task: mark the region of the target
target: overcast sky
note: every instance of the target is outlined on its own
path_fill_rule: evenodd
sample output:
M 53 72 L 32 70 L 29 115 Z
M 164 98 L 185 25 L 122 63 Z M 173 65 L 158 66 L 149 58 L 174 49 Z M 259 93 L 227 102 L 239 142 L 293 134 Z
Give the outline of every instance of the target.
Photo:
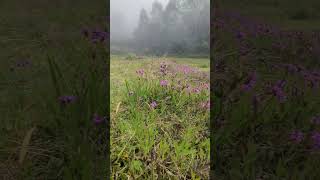
M 113 18 L 112 18 L 114 13 L 120 13 L 123 15 L 125 23 L 123 24 L 124 28 L 118 31 L 126 31 L 127 33 L 131 33 L 137 25 L 139 17 L 140 9 L 144 8 L 149 12 L 150 12 L 152 5 L 152 4 L 154 0 L 111 0 L 111 13 L 110 11 L 111 17 L 111 35 L 112 37 L 112 32 L 117 31 L 119 30 L 113 28 L 112 25 Z M 165 7 L 169 0 L 157 0 L 157 1 L 162 3 L 164 7 Z

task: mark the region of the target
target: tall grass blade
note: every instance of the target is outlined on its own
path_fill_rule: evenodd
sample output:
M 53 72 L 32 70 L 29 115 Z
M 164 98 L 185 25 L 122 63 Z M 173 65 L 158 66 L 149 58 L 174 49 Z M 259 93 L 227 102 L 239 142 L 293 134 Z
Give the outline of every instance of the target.
M 36 128 L 37 127 L 34 127 L 30 129 L 27 133 L 23 141 L 21 149 L 19 155 L 19 164 L 22 164 L 25 158 L 27 153 L 28 147 L 29 146 L 32 135 L 32 134 Z
M 56 96 L 59 97 L 61 95 L 61 91 L 59 85 L 56 74 L 54 70 L 54 66 L 51 58 L 48 55 L 47 61 L 48 59 L 49 68 L 52 81 L 54 87 L 56 92 Z
M 115 114 L 117 114 L 119 110 L 121 103 L 120 101 L 117 106 Z

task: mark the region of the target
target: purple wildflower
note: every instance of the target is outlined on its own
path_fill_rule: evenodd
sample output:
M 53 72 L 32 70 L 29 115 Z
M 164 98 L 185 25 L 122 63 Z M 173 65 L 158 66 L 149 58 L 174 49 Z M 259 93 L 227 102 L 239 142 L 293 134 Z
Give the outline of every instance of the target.
M 136 72 L 139 76 L 143 76 L 144 74 L 144 70 L 142 69 L 137 70 Z
M 94 43 L 99 42 L 97 41 L 103 42 L 107 39 L 108 33 L 104 31 L 98 30 L 99 29 L 92 31 L 91 34 L 91 41 Z
M 210 101 L 211 100 L 200 103 L 201 108 L 203 108 L 209 110 L 210 108 Z
M 290 140 L 294 142 L 295 143 L 301 143 L 303 141 L 304 137 L 304 136 L 303 132 L 302 132 L 298 130 L 295 130 L 291 132 L 290 135 Z
M 320 123 L 320 116 L 315 116 L 313 117 L 312 117 L 310 121 L 311 121 L 312 125 L 313 124 L 319 125 Z
M 243 89 L 241 90 L 248 91 L 256 84 L 257 77 L 257 74 L 255 70 L 254 72 L 250 74 L 247 80 L 242 86 L 241 88 Z
M 153 102 L 149 105 L 154 109 L 157 105 L 158 104 L 154 101 L 151 101 Z
M 281 80 L 277 81 L 275 85 L 272 88 L 272 94 L 276 97 L 277 97 L 280 102 L 284 102 L 286 99 L 287 98 L 285 93 L 284 93 L 283 89 L 286 82 L 284 80 Z
M 286 83 L 286 81 L 284 80 L 280 80 L 276 82 L 275 86 L 276 86 L 280 88 L 284 88 L 284 87 Z
M 193 93 L 197 94 L 201 92 L 201 89 L 199 87 L 195 87 L 192 91 Z
M 183 74 L 187 74 L 197 71 L 195 69 L 189 66 L 185 65 L 180 65 L 182 66 L 178 66 L 177 69 L 179 71 L 185 73 Z
M 83 37 L 89 38 L 90 41 L 95 44 L 99 42 L 104 42 L 106 41 L 108 37 L 108 33 L 105 31 L 101 30 L 97 28 L 94 30 L 90 30 L 87 28 L 83 28 L 81 31 L 81 33 L 85 36 Z
M 311 136 L 311 138 L 313 142 L 313 148 L 319 150 L 320 150 L 320 132 L 313 132 Z
M 166 80 L 161 80 L 160 83 L 161 86 L 167 86 L 168 85 L 168 81 Z
M 299 71 L 298 67 L 292 64 L 286 64 L 284 65 L 288 72 L 293 73 L 295 73 Z
M 210 84 L 208 83 L 201 83 L 201 88 L 206 89 L 210 90 L 208 89 L 210 89 Z
M 274 87 L 273 90 L 274 96 L 276 96 L 280 102 L 284 102 L 286 100 L 286 96 L 282 89 L 281 89 L 278 87 Z
M 309 86 L 314 87 L 319 84 L 317 83 L 320 81 L 320 77 L 317 73 L 311 72 L 304 71 L 306 72 L 302 72 L 302 74 L 304 78 L 305 82 L 309 84 Z
M 104 123 L 105 117 L 103 117 L 99 116 L 96 112 L 93 116 L 93 120 L 96 125 L 101 124 L 103 121 Z
M 64 105 L 74 102 L 76 99 L 76 97 L 74 96 L 60 96 L 59 99 L 60 103 Z
M 238 40 L 242 40 L 245 36 L 245 33 L 240 31 L 237 31 L 236 33 L 236 37 Z
M 163 62 L 162 62 L 160 66 L 160 73 L 161 71 L 162 75 L 166 75 L 167 73 L 167 71 L 168 65 Z

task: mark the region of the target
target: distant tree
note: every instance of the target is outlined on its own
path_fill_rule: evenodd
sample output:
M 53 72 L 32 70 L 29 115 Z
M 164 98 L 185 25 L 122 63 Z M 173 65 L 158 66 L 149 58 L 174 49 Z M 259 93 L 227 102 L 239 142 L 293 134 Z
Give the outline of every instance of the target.
M 149 52 L 158 55 L 170 53 L 178 54 L 183 53 L 209 53 L 210 11 L 210 4 L 209 0 L 170 0 L 165 8 L 163 8 L 162 4 L 157 1 L 153 2 L 150 17 L 145 10 L 141 10 L 140 15 L 139 23 L 135 33 L 135 42 L 139 50 L 148 49 Z
M 157 1 L 154 1 L 152 5 L 152 9 L 150 14 L 151 16 L 152 21 L 158 22 L 161 21 L 162 16 L 163 12 L 163 8 L 162 4 Z
M 163 8 L 162 4 L 157 1 L 154 1 L 152 5 L 151 16 L 151 21 L 149 25 L 149 36 L 149 46 L 151 50 L 152 51 L 157 54 L 161 54 L 163 52 L 163 48 L 165 41 L 161 38 L 163 37 L 162 33 L 165 27 L 165 26 L 163 23 Z M 152 32 L 152 36 L 151 34 Z
M 143 27 L 147 26 L 149 22 L 149 18 L 146 10 L 143 8 L 140 12 L 139 23 L 139 27 Z
M 166 51 L 171 52 L 171 48 L 176 46 L 181 40 L 182 35 L 181 30 L 182 29 L 178 29 L 182 26 L 177 25 L 181 22 L 179 22 L 179 18 L 181 17 L 178 6 L 178 1 L 176 0 L 170 0 L 167 5 L 164 11 L 163 22 L 163 23 L 165 26 L 165 28 L 162 34 L 163 34 L 163 38 L 166 40 L 167 46 L 165 47 Z
M 147 12 L 145 9 L 143 9 L 140 11 L 139 22 L 137 29 L 134 32 L 134 39 L 136 43 L 138 49 L 139 48 L 144 49 L 148 43 L 147 36 L 148 31 L 149 19 Z

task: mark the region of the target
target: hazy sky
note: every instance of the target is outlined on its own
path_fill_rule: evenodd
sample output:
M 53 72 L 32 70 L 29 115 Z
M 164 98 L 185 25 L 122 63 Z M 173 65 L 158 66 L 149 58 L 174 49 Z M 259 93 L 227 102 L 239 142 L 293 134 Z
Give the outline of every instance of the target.
M 124 25 L 125 29 L 120 31 L 125 31 L 129 33 L 133 31 L 136 26 L 138 22 L 140 10 L 144 7 L 149 13 L 150 11 L 154 0 L 111 0 L 111 32 L 114 31 L 119 31 L 117 30 L 112 28 L 112 14 L 115 13 L 119 13 L 123 14 L 126 23 Z M 169 0 L 157 0 L 157 1 L 162 3 L 165 7 Z

